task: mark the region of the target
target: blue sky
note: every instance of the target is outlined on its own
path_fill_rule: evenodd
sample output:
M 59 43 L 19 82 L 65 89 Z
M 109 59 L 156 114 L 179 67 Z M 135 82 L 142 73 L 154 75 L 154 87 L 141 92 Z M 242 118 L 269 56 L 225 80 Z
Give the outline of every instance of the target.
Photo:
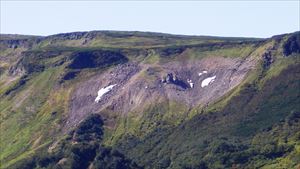
M 197 35 L 229 36 L 250 37 L 269 37 L 273 35 L 298 31 L 300 26 L 299 1 L 245 1 L 241 2 L 233 1 L 167 1 L 90 1 L 86 2 L 80 1 L 45 1 L 41 2 L 35 1 L 1 1 L 1 33 L 18 34 L 43 35 L 48 35 L 66 32 L 100 30 L 112 30 L 143 31 L 160 32 L 176 34 Z

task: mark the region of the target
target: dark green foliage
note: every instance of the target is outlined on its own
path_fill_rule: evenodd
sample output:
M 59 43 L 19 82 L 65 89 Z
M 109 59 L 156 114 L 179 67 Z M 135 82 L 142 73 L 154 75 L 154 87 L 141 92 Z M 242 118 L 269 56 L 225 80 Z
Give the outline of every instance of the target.
M 22 160 L 17 162 L 13 167 L 13 168 L 20 169 L 32 169 L 37 167 L 37 165 L 35 159 L 31 158 L 27 158 L 26 160 Z
M 98 144 L 93 144 L 79 143 L 72 146 L 71 147 L 71 154 L 72 164 L 71 168 L 75 169 L 88 168 L 88 167 L 92 160 L 93 161 L 96 155 L 97 151 Z
M 53 163 L 58 161 L 59 160 L 59 156 L 58 155 L 54 156 L 56 155 L 49 155 L 47 154 L 43 156 L 38 156 L 36 160 L 37 161 L 37 165 L 43 168 L 44 167 L 46 167 L 52 164 Z
M 116 146 L 125 154 L 147 168 L 226 168 L 239 167 L 258 168 L 269 163 L 273 160 L 279 157 L 283 157 L 295 150 L 295 145 L 283 143 L 279 140 L 288 140 L 293 138 L 300 130 L 299 108 L 300 98 L 299 88 L 300 86 L 300 73 L 298 67 L 299 65 L 289 67 L 278 76 L 269 80 L 260 88 L 254 83 L 246 84 L 238 95 L 231 99 L 222 111 L 205 113 L 196 116 L 190 120 L 183 123 L 177 127 L 165 129 L 159 129 L 155 130 L 146 137 L 141 139 L 133 137 L 123 137 Z M 295 163 L 297 163 L 298 158 L 293 158 Z
M 233 38 L 204 37 L 182 36 L 151 33 L 131 32 L 82 32 L 62 34 L 46 37 L 33 38 L 27 42 L 26 37 L 20 39 L 8 37 L 0 41 L 0 47 L 8 56 L 2 60 L 18 61 L 16 65 L 9 62 L 0 68 L 0 76 L 8 70 L 10 75 L 16 75 L 27 73 L 28 76 L 15 83 L 3 88 L 4 98 L 0 106 L 5 111 L 17 112 L 10 103 L 15 100 L 5 100 L 17 94 L 31 82 L 26 80 L 42 73 L 50 73 L 49 68 L 58 70 L 60 75 L 51 76 L 51 80 L 47 81 L 50 76 L 38 80 L 47 83 L 59 81 L 72 80 L 77 76 L 92 75 L 102 69 L 129 61 L 139 62 L 150 55 L 149 64 L 168 62 L 172 60 L 185 61 L 189 59 L 198 59 L 211 56 L 235 57 L 241 59 L 257 52 L 257 56 L 262 56 L 262 73 L 252 81 L 247 81 L 237 92 L 235 96 L 228 99 L 221 110 L 214 109 L 214 105 L 209 105 L 193 114 L 191 119 L 182 119 L 177 123 L 171 124 L 163 120 L 165 111 L 174 116 L 176 112 L 168 112 L 170 106 L 163 104 L 154 103 L 152 108 L 144 111 L 141 126 L 132 125 L 138 134 L 120 131 L 120 138 L 113 147 L 107 147 L 102 143 L 104 135 L 103 122 L 100 115 L 92 114 L 64 138 L 53 129 L 62 124 L 65 119 L 58 119 L 65 110 L 55 108 L 55 100 L 68 95 L 51 95 L 39 96 L 28 92 L 34 104 L 26 104 L 26 109 L 37 112 L 37 107 L 43 107 L 43 115 L 38 115 L 38 122 L 34 122 L 25 116 L 17 119 L 17 123 L 21 122 L 26 130 L 19 132 L 8 130 L 9 124 L 4 127 L 4 132 L 11 133 L 16 136 L 10 139 L 17 146 L 22 147 L 8 153 L 3 160 L 9 168 L 29 169 L 34 168 L 72 168 L 77 169 L 86 168 L 113 169 L 140 168 L 140 167 L 157 169 L 176 168 L 190 169 L 261 168 L 266 165 L 272 165 L 272 168 L 280 168 L 275 163 L 289 163 L 287 168 L 292 168 L 300 163 L 299 145 L 300 141 L 300 96 L 299 92 L 300 84 L 300 78 L 299 65 L 289 67 L 278 76 L 274 70 L 282 70 L 275 67 L 279 59 L 293 59 L 299 56 L 300 50 L 300 40 L 299 32 L 287 35 L 281 35 L 268 40 Z M 35 130 L 28 124 L 37 123 L 47 116 L 51 116 L 50 120 L 59 123 L 52 123 L 48 130 L 48 121 L 41 123 L 47 129 L 43 130 L 39 125 Z M 55 84 L 54 90 L 59 89 L 62 85 L 68 89 L 74 87 L 71 83 Z M 49 142 L 58 140 L 58 144 L 48 152 Z M 18 51 L 20 47 L 29 49 L 19 55 L 14 55 L 14 50 Z M 188 85 L 179 80 L 173 82 L 185 89 Z M 275 40 L 275 45 L 264 51 L 259 47 L 263 48 Z M 271 79 L 266 80 L 267 73 L 276 74 Z M 148 68 L 148 75 L 155 75 L 154 70 Z M 283 58 L 279 56 L 281 51 L 290 58 Z M 31 137 L 32 133 L 37 135 L 27 140 L 22 137 Z M 34 138 L 40 135 L 41 140 L 35 142 Z M 17 141 L 25 139 L 24 143 L 20 144 Z M 13 117 L 8 113 L 5 118 Z M 45 136 L 54 137 L 46 140 Z M 128 126 L 132 127 L 129 119 Z M 43 91 L 45 86 L 38 90 Z M 6 84 L 5 79 L 1 84 Z M 79 78 L 75 80 L 81 82 Z
M 93 51 L 85 51 L 75 52 L 75 53 L 71 55 L 72 62 L 70 63 L 68 67 L 71 69 L 75 69 L 92 68 L 98 67 L 102 68 L 108 66 L 127 62 L 127 58 L 123 55 L 119 53 L 114 51 L 95 50 Z
M 136 165 L 136 164 L 125 158 L 125 156 L 118 151 L 110 148 L 101 147 L 99 148 L 99 152 L 97 155 L 95 159 L 94 166 L 97 169 L 124 169 L 137 168 L 141 168 Z
M 70 133 L 69 137 L 62 141 L 53 153 L 48 153 L 46 149 L 44 150 L 39 150 L 34 156 L 24 160 L 18 162 L 13 168 L 21 169 L 46 168 L 51 168 L 56 169 L 60 168 L 81 169 L 87 169 L 93 162 L 94 168 L 105 169 L 127 169 L 140 168 L 135 163 L 128 159 L 122 154 L 116 150 L 111 148 L 107 148 L 101 145 L 102 138 L 103 134 L 103 122 L 100 115 L 96 114 L 92 114 L 78 126 L 76 130 Z M 64 160 L 66 162 L 60 162 Z
M 58 154 L 49 154 L 44 151 L 39 150 L 36 154 L 37 155 L 31 156 L 29 157 L 16 163 L 12 168 L 21 169 L 25 169 L 42 168 L 53 168 L 55 163 L 59 161 L 62 156 Z
M 77 130 L 75 130 L 73 137 L 74 141 L 78 141 L 79 142 L 83 141 L 88 142 L 93 141 L 102 140 L 103 130 L 102 125 L 103 127 L 103 122 L 99 114 L 92 114 L 83 122 L 78 126 Z
M 232 99 L 230 106 L 237 108 L 234 110 L 228 106 L 224 111 L 230 113 L 233 111 L 239 111 L 242 115 L 247 113 L 250 115 L 245 116 L 241 121 L 236 127 L 236 134 L 241 135 L 248 136 L 255 133 L 259 130 L 263 130 L 268 128 L 279 122 L 285 118 L 291 111 L 295 111 L 300 110 L 299 100 L 300 96 L 299 88 L 300 84 L 300 71 L 298 65 L 289 68 L 281 73 L 281 75 L 274 78 L 266 83 L 259 93 L 252 96 L 255 92 L 250 92 L 249 94 L 244 96 L 242 95 Z M 244 100 L 244 105 L 239 103 Z M 254 86 L 252 90 L 255 90 Z

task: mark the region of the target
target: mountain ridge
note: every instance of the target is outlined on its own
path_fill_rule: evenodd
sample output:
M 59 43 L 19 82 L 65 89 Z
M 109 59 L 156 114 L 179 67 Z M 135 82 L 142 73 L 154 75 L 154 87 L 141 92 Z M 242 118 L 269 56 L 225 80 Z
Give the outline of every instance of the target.
M 94 30 L 92 31 L 77 31 L 64 33 L 60 33 L 48 35 L 40 36 L 42 35 L 35 35 L 17 34 L 0 34 L 1 35 L 4 37 L 7 36 L 16 36 L 41 37 L 56 36 L 63 35 L 82 34 L 92 33 L 107 34 L 114 34 L 119 35 L 117 34 L 132 35 L 139 35 L 143 36 L 147 35 L 152 36 L 156 35 L 157 36 L 167 36 L 186 37 L 201 37 L 210 38 L 208 37 L 215 38 L 219 38 L 217 37 L 224 38 L 243 38 L 248 39 L 246 38 L 253 39 L 267 39 L 265 38 L 246 37 L 229 37 L 219 36 L 201 35 L 187 35 L 168 33 L 155 32 L 147 31 L 127 31 L 109 30 Z M 280 34 L 283 35 L 285 34 Z M 287 32 L 286 34 L 288 34 Z
M 40 37 L 0 40 L 0 86 L 1 138 L 1 168 L 68 168 L 76 168 L 76 162 L 80 162 L 77 167 L 82 168 L 163 168 L 229 168 L 234 167 L 249 168 L 296 167 L 299 162 L 299 114 L 299 71 L 300 36 L 299 32 L 274 36 L 266 39 L 180 36 L 175 35 L 134 32 L 98 32 L 92 31 Z M 96 102 L 100 90 L 108 86 L 115 86 L 104 94 L 100 100 Z M 263 132 L 271 137 L 270 141 L 262 139 Z M 272 134 L 275 130 L 283 135 Z

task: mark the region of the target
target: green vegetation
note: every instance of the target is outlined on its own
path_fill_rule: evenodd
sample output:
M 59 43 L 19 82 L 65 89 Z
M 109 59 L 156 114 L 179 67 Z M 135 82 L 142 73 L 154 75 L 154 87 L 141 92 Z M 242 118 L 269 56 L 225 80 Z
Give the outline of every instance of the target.
M 43 139 L 44 143 L 48 142 L 52 139 L 45 137 L 52 127 L 55 127 L 56 118 L 60 118 L 58 114 L 63 112 L 62 111 L 57 114 L 51 114 L 51 113 L 59 110 L 59 105 L 56 107 L 52 107 L 50 102 L 47 102 L 50 92 L 51 88 L 54 84 L 56 78 L 55 74 L 58 70 L 53 69 L 42 73 L 26 83 L 24 87 L 15 90 L 20 91 L 20 95 L 10 94 L 10 97 L 3 98 L 3 103 L 1 100 L 1 107 L 4 107 L 1 110 L 1 116 L 3 117 L 3 121 L 1 123 L 1 131 L 2 135 L 1 140 L 1 161 L 8 158 L 13 159 L 12 157 L 16 157 L 21 158 L 23 153 L 33 152 L 36 147 L 32 146 L 35 139 L 39 139 L 41 144 Z M 45 127 L 51 123 L 51 128 Z
M 92 114 L 84 121 L 78 126 L 76 130 L 72 131 L 65 139 L 61 140 L 57 146 L 50 152 L 46 152 L 46 150 L 41 149 L 29 158 L 19 161 L 11 167 L 16 168 L 24 169 L 41 168 L 71 168 L 78 169 L 87 168 L 90 166 L 99 169 L 116 168 L 133 169 L 133 168 L 138 169 L 139 167 L 134 163 L 130 160 L 125 158 L 125 156 L 116 150 L 110 148 L 104 147 L 101 143 L 102 138 L 103 134 L 103 122 L 100 115 Z
M 188 54 L 189 58 L 194 59 L 202 58 L 207 57 L 220 57 L 239 58 L 244 57 L 244 58 L 250 55 L 255 49 L 255 45 L 247 44 L 243 44 L 245 45 L 241 45 L 237 46 L 238 45 L 230 46 L 224 46 L 226 47 L 220 46 L 212 46 L 201 48 L 192 49 Z
M 105 144 L 112 145 L 117 142 L 125 136 L 128 135 L 139 137 L 144 137 L 148 134 L 152 132 L 161 128 L 165 128 L 178 125 L 185 119 L 187 115 L 186 113 L 188 108 L 184 105 L 176 102 L 166 102 L 158 103 L 154 105 L 148 105 L 145 109 L 142 116 L 138 116 L 139 112 L 131 112 L 128 116 L 124 117 L 119 117 L 118 122 L 118 127 L 114 131 L 110 131 L 110 137 L 105 138 Z
M 300 47 L 299 32 L 278 36 L 268 39 L 238 38 L 204 37 L 161 34 L 156 33 L 95 31 L 93 32 L 81 32 L 44 37 L 1 35 L 0 82 L 0 134 L 0 154 L 1 168 L 97 168 L 101 169 L 136 168 L 200 169 L 213 168 L 262 168 L 266 169 L 281 168 L 300 168 L 300 92 L 299 52 Z M 189 60 L 193 61 L 210 57 L 223 57 L 233 59 L 242 59 L 249 58 L 256 59 L 258 64 L 239 85 L 216 101 L 206 105 L 197 105 L 190 107 L 184 103 L 162 97 L 148 103 L 144 103 L 131 112 L 116 113 L 112 107 L 83 113 L 91 114 L 73 128 L 65 127 L 74 90 L 92 77 L 111 70 L 118 64 L 131 63 L 140 65 L 143 71 L 129 81 L 138 78 L 154 84 L 160 79 L 159 74 L 164 73 L 162 67 L 166 63 Z
M 299 152 L 298 148 L 299 144 L 299 102 L 300 95 L 298 91 L 300 84 L 298 65 L 287 67 L 280 75 L 267 81 L 260 91 L 252 84 L 243 86 L 239 94 L 233 97 L 223 109 L 217 112 L 202 113 L 185 122 L 180 125 L 167 128 L 158 128 L 142 138 L 139 138 L 132 135 L 125 137 L 116 145 L 121 151 L 147 168 L 196 168 L 200 166 L 203 168 L 229 168 L 233 166 L 245 168 L 259 168 L 265 166 L 272 166 L 280 169 L 281 161 L 285 161 L 287 168 L 291 168 L 296 166 L 300 162 L 297 156 Z

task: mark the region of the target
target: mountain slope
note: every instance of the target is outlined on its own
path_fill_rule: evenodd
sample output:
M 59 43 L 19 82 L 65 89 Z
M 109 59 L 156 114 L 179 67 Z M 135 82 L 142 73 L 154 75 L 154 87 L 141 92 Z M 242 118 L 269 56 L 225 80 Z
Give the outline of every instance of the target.
M 300 96 L 299 92 L 300 82 L 299 68 L 300 38 L 299 32 L 277 36 L 267 39 L 233 38 L 186 36 L 137 32 L 124 32 L 94 31 L 59 34 L 46 37 L 1 35 L 0 47 L 1 51 L 0 62 L 1 164 L 1 168 L 54 168 L 58 167 L 69 168 L 76 168 L 74 164 L 80 162 L 79 168 L 173 168 L 293 168 L 299 164 L 299 128 Z

